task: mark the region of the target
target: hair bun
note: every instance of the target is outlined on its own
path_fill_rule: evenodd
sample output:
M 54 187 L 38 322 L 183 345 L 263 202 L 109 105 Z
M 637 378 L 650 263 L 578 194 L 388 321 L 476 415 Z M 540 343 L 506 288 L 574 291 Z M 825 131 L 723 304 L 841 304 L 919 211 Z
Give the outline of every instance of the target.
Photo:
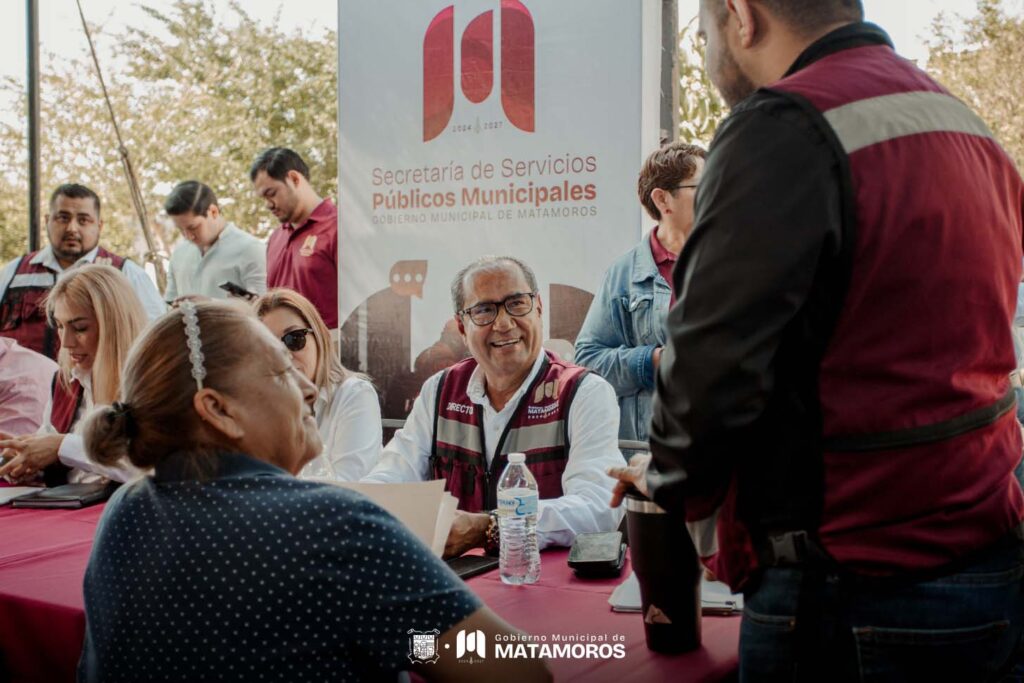
M 128 456 L 128 444 L 138 433 L 136 422 L 130 405 L 121 402 L 97 407 L 83 419 L 81 430 L 86 452 L 91 459 L 103 465 L 114 465 L 123 457 Z
M 130 404 L 121 402 L 114 402 L 111 406 L 111 411 L 108 415 L 108 419 L 112 424 L 118 420 L 123 420 L 122 428 L 123 432 L 128 439 L 134 438 L 137 434 L 137 424 Z

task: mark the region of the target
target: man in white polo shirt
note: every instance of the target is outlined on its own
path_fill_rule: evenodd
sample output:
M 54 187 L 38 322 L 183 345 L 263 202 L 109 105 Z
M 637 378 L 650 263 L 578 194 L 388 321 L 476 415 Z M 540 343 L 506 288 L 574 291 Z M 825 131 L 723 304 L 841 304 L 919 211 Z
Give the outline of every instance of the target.
M 178 245 L 171 255 L 165 300 L 172 303 L 182 298 L 196 296 L 212 298 L 226 298 L 230 293 L 220 286 L 227 282 L 256 295 L 266 291 L 266 264 L 265 247 L 258 239 L 226 221 L 220 210 L 216 197 L 210 187 L 197 181 L 192 180 L 180 183 L 174 188 L 165 203 L 165 210 L 187 241 Z

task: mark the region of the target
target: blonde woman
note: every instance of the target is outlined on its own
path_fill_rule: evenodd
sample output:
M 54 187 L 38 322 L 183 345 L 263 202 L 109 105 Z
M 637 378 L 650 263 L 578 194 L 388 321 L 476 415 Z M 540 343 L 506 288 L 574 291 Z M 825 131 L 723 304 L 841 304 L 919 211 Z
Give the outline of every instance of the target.
M 86 457 L 81 436 L 73 432 L 77 423 L 96 404 L 106 404 L 116 400 L 120 385 L 121 371 L 131 345 L 147 323 L 146 313 L 131 284 L 120 271 L 108 265 L 83 265 L 68 272 L 60 278 L 47 296 L 46 312 L 60 339 L 61 347 L 58 355 L 59 371 L 54 381 L 41 426 L 36 434 L 0 440 L 0 448 L 7 461 L 0 469 L 0 474 L 23 482 L 41 477 L 47 486 L 97 480 L 103 477 L 124 481 L 137 473 L 130 466 L 112 467 L 100 465 Z
M 273 289 L 261 296 L 255 303 L 256 313 L 264 324 L 288 349 L 296 366 L 318 388 L 314 411 L 323 446 L 323 452 L 301 471 L 300 477 L 330 477 L 345 481 L 357 481 L 371 470 L 378 460 L 382 442 L 381 414 L 378 396 L 372 384 L 364 377 L 345 368 L 331 342 L 329 331 L 314 305 L 302 295 L 290 289 Z

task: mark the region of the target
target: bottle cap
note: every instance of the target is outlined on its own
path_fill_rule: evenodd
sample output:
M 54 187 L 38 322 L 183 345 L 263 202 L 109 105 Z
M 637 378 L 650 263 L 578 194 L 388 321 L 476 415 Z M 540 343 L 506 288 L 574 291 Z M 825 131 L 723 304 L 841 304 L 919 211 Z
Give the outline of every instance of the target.
M 508 462 L 511 464 L 521 464 L 525 462 L 526 457 L 524 453 L 511 453 L 508 457 Z

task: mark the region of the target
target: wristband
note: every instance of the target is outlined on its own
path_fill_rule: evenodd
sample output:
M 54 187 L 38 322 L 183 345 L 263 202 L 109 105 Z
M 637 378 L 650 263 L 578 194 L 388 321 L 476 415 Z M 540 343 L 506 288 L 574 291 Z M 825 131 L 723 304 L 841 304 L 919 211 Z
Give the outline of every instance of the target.
M 485 553 L 491 556 L 498 556 L 500 548 L 500 529 L 499 525 L 498 514 L 496 510 L 489 511 L 489 522 L 485 534 L 485 540 L 484 545 Z

